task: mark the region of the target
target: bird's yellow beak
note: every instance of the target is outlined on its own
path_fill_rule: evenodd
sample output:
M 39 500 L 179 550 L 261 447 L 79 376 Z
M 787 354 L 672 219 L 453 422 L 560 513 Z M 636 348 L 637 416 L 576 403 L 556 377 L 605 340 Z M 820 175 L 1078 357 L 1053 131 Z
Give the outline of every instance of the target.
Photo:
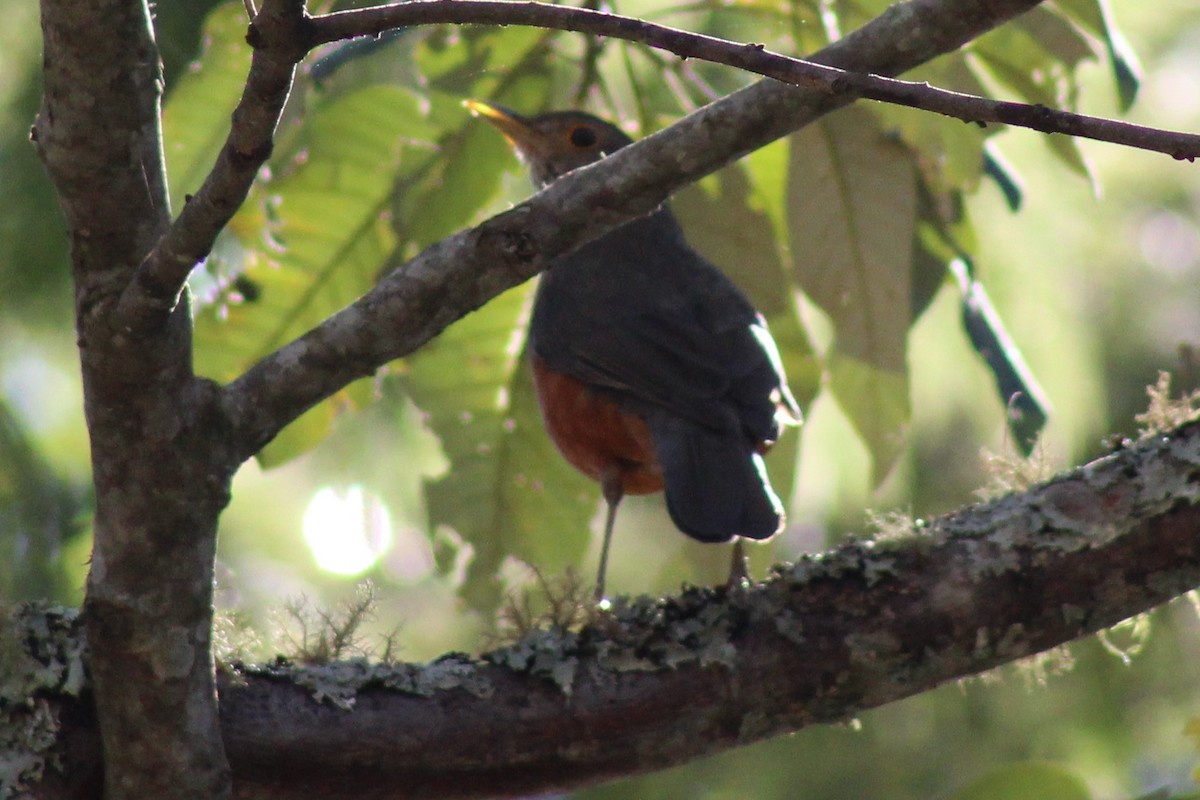
M 536 153 L 540 142 L 540 137 L 524 116 L 503 106 L 472 99 L 464 100 L 464 105 L 474 114 L 483 118 L 500 130 L 507 140 L 520 151 L 531 154 Z

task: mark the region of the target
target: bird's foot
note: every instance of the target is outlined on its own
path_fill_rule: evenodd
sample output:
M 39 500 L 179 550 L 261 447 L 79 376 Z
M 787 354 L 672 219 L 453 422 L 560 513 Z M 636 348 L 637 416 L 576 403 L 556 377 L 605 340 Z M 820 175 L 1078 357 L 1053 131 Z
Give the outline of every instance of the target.
M 734 544 L 729 575 L 726 585 L 727 591 L 743 591 L 749 588 L 752 582 L 750 578 L 748 560 L 741 540 L 737 539 Z

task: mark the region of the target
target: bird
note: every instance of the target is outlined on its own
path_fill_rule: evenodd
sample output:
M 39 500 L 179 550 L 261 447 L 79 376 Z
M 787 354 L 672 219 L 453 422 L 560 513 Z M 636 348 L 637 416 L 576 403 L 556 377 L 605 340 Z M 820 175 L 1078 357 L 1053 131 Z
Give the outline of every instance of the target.
M 728 586 L 743 586 L 748 578 L 741 539 L 768 540 L 786 523 L 783 505 L 770 483 L 762 457 L 787 425 L 800 424 L 802 414 L 787 382 L 777 347 L 763 318 L 728 276 L 689 245 L 675 216 L 665 205 L 549 262 L 538 283 L 526 343 L 543 422 L 558 450 L 572 466 L 599 483 L 607 508 L 594 598 L 603 605 L 609 551 L 618 507 L 623 497 L 664 491 L 668 514 L 678 530 L 705 543 L 735 542 Z M 468 100 L 468 109 L 499 129 L 528 167 L 539 189 L 575 169 L 600 160 L 634 141 L 615 125 L 583 111 L 553 111 L 527 117 L 496 103 Z

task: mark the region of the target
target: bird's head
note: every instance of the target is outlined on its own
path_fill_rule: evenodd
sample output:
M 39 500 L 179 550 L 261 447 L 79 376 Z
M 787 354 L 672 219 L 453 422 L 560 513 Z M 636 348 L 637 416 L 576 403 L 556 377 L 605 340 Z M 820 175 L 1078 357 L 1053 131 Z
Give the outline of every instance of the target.
M 629 136 L 613 125 L 587 113 L 575 111 L 550 112 L 534 116 L 524 116 L 498 105 L 469 99 L 466 104 L 471 111 L 484 118 L 499 129 L 528 164 L 535 182 L 541 186 L 574 169 L 592 163 L 632 142 Z

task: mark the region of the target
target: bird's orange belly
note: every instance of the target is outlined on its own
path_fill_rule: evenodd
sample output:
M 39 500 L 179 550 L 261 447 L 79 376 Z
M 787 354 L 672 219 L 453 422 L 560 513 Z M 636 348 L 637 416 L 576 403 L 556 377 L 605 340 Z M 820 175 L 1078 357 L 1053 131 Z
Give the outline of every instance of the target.
M 532 363 L 535 387 L 546 428 L 561 453 L 575 468 L 597 481 L 614 472 L 620 477 L 623 491 L 627 494 L 647 494 L 663 490 L 663 478 L 649 430 L 644 420 L 576 379 L 553 371 L 536 355 Z

